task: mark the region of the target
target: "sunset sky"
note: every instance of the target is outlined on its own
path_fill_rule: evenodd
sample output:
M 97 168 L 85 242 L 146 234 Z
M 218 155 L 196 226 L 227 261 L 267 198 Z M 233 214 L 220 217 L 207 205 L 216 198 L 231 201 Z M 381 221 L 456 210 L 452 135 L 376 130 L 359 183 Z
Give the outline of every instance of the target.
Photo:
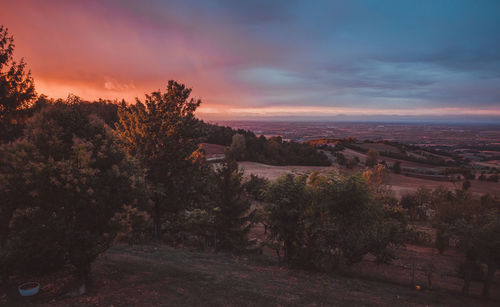
M 281 115 L 291 119 L 380 118 L 434 118 L 500 119 L 500 1 L 445 0 L 343 1 L 233 1 L 229 0 L 205 1 L 103 1 L 0 0 L 0 23 L 8 27 L 15 40 L 15 58 L 25 57 L 35 79 L 37 92 L 56 98 L 65 97 L 71 93 L 86 99 L 124 99 L 130 102 L 148 92 L 164 88 L 168 80 L 175 79 L 193 88 L 193 95 L 204 100 L 199 115 L 211 119 L 276 118 Z

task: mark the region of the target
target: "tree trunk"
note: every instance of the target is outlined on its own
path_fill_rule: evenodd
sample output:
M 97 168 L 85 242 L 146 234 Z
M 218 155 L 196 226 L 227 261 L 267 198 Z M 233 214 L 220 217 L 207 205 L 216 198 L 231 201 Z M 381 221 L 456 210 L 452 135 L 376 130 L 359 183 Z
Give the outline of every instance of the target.
M 462 290 L 462 295 L 467 296 L 468 296 L 469 292 L 469 288 L 472 277 L 472 273 L 474 265 L 474 264 L 472 261 L 468 260 L 467 259 L 464 268 L 464 284 Z
M 81 267 L 83 268 L 79 268 L 78 271 L 79 274 L 83 284 L 86 286 L 87 286 L 90 284 L 91 280 L 90 278 L 91 266 L 90 264 L 86 264 Z
M 8 274 L 1 272 L 0 273 L 0 288 L 5 287 L 3 288 L 7 288 L 8 278 L 9 277 Z
M 293 256 L 293 250 L 292 243 L 288 241 L 285 241 L 284 248 L 284 257 L 286 262 L 289 267 L 290 265 L 290 261 Z
M 70 291 L 62 295 L 61 298 L 70 297 L 74 297 L 79 296 L 85 294 L 90 283 L 91 282 L 90 277 L 90 271 L 91 269 L 90 264 L 87 264 L 77 267 L 77 275 L 79 283 L 76 289 Z
M 153 219 L 154 224 L 153 227 L 154 227 L 153 232 L 153 238 L 155 241 L 159 241 L 160 237 L 160 232 L 161 218 L 160 207 L 158 201 L 156 199 L 153 210 L 154 214 Z
M 485 277 L 482 295 L 485 297 L 489 297 L 489 290 L 497 269 L 497 263 L 494 261 L 490 260 L 488 263 L 488 268 L 487 273 Z
M 411 287 L 414 288 L 415 288 L 415 261 L 416 260 L 412 259 L 411 276 Z

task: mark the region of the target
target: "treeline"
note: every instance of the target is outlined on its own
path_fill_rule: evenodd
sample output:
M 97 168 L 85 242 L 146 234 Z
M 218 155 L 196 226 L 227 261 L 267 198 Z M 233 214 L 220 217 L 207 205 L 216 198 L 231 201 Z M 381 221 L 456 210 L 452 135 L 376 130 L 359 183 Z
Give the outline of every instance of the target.
M 206 123 L 200 122 L 204 142 L 226 146 L 230 146 L 229 154 L 239 161 L 244 160 L 275 165 L 298 165 L 321 166 L 329 166 L 331 163 L 328 158 L 324 153 L 317 151 L 315 147 L 305 143 L 300 143 L 292 141 L 283 141 L 281 137 L 273 137 L 268 139 L 261 135 L 258 138 L 253 132 L 241 129 L 235 130 L 230 127 L 219 126 Z

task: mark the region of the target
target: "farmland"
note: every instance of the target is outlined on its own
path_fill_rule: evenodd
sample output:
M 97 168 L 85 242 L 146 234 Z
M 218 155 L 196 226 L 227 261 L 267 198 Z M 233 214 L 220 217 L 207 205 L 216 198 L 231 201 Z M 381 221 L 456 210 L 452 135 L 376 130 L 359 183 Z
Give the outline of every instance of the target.
M 328 167 L 300 166 L 275 166 L 251 162 L 240 162 L 239 164 L 248 176 L 251 174 L 267 178 L 272 180 L 277 178 L 286 173 L 301 174 L 311 173 L 317 171 L 321 172 L 332 171 L 339 171 L 339 168 L 335 166 Z M 420 187 L 425 187 L 430 189 L 434 189 L 441 186 L 451 189 L 460 188 L 461 182 L 454 183 L 452 182 L 444 182 L 426 179 L 411 177 L 399 174 L 394 174 L 390 173 L 388 177 L 388 183 L 397 196 L 400 197 L 411 192 L 415 191 Z M 473 193 L 481 194 L 490 193 L 500 195 L 500 184 L 493 182 L 488 182 L 475 180 L 471 182 L 471 189 Z M 340 170 L 341 172 L 350 173 L 363 170 L 360 168 L 352 170 Z

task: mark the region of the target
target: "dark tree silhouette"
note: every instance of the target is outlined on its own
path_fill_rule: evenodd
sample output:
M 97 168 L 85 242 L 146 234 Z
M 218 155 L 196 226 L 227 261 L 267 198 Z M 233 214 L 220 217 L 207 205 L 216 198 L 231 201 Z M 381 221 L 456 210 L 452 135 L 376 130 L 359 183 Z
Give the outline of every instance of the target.
M 26 64 L 22 58 L 19 62 L 13 61 L 14 41 L 13 37 L 9 35 L 7 28 L 0 26 L 0 141 L 8 141 L 20 136 L 26 115 L 23 112 L 29 107 L 36 95 L 33 80 L 30 72 L 26 70 Z

